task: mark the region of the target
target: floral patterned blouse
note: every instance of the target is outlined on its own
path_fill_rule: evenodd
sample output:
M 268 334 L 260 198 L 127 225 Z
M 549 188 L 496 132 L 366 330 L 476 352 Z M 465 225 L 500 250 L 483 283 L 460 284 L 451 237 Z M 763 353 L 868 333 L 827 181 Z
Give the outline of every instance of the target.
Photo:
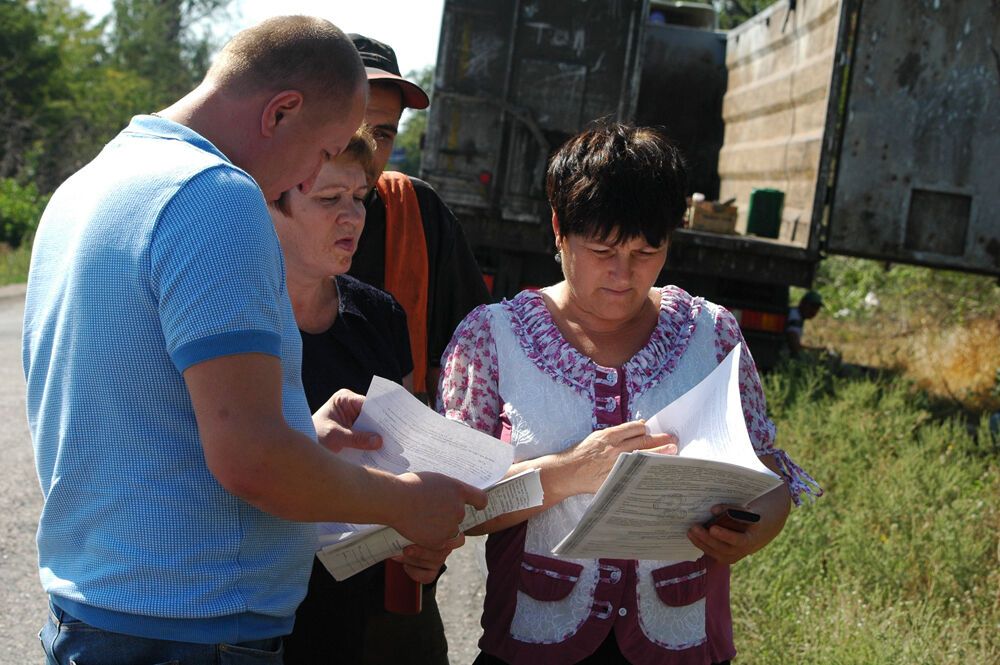
M 513 444 L 517 462 L 570 447 L 594 430 L 651 415 L 701 380 L 743 340 L 736 320 L 727 310 L 672 286 L 662 287 L 658 322 L 646 344 L 620 368 L 602 367 L 573 347 L 560 333 L 540 293 L 525 291 L 509 301 L 477 308 L 461 323 L 443 357 L 438 409 L 445 415 Z M 728 567 L 703 556 L 698 562 L 653 562 L 601 559 L 596 561 L 555 559 L 549 550 L 572 526 L 593 495 L 569 498 L 522 524 L 491 534 L 487 547 L 489 571 L 481 650 L 512 663 L 573 663 L 595 651 L 613 630 L 622 653 L 635 663 L 712 663 L 734 656 L 728 598 Z M 740 391 L 749 436 L 758 456 L 772 455 L 797 505 L 805 494 L 822 494 L 815 481 L 774 444 L 776 427 L 766 414 L 766 403 L 752 358 L 744 345 L 740 369 Z

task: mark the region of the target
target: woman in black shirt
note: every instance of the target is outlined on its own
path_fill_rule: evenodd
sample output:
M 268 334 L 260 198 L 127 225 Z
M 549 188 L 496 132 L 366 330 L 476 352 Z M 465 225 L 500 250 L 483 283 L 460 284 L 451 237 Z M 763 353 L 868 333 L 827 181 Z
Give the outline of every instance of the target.
M 372 136 L 363 127 L 339 156 L 323 165 L 310 191 L 290 190 L 272 205 L 272 215 L 285 258 L 288 290 L 302 338 L 302 381 L 311 410 L 320 409 L 335 391 L 345 388 L 364 394 L 375 374 L 411 388 L 412 363 L 405 313 L 392 296 L 344 274 L 348 269 L 365 222 L 363 200 L 375 179 Z M 342 582 L 337 582 L 315 558 L 308 593 L 297 612 L 293 633 L 285 639 L 285 665 L 335 663 L 447 663 L 447 647 L 442 623 L 434 597 L 434 583 L 424 585 L 422 612 L 412 616 L 390 614 L 384 610 L 384 564 L 378 564 Z M 447 553 L 422 552 L 422 575 L 434 577 Z M 451 542 L 458 547 L 463 538 Z

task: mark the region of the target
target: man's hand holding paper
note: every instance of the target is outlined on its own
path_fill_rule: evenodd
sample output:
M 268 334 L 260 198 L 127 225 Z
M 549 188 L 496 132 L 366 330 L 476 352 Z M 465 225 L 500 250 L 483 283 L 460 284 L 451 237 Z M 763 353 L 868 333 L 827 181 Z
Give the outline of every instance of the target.
M 340 454 L 349 461 L 395 475 L 401 486 L 412 488 L 414 500 L 396 502 L 384 523 L 392 528 L 378 528 L 366 525 L 320 524 L 320 559 L 336 579 L 343 579 L 385 558 L 403 556 L 400 560 L 414 579 L 421 579 L 439 557 L 441 562 L 456 545 L 463 530 L 494 516 L 491 511 L 519 509 L 542 502 L 536 471 L 533 478 L 526 475 L 497 483 L 511 466 L 513 452 L 511 446 L 478 431 L 439 416 L 399 386 L 375 376 L 353 426 L 354 432 L 367 431 L 381 437 L 382 446 L 370 448 L 359 446 L 344 447 Z M 482 489 L 488 487 L 491 491 L 489 505 Z M 419 549 L 403 549 L 414 544 L 422 545 Z M 485 509 L 486 515 L 476 515 Z M 460 512 L 451 509 L 460 506 Z
M 423 565 L 430 565 L 431 560 L 440 558 L 434 570 L 435 575 L 449 552 L 460 545 L 454 544 L 459 523 L 464 519 L 467 504 L 481 510 L 486 504 L 485 494 L 481 489 L 442 474 L 426 471 L 399 473 L 396 484 L 405 500 L 388 505 L 384 523 L 389 524 L 410 541 L 424 546 L 411 546 L 412 557 L 402 563 L 415 571 Z M 319 443 L 349 459 L 378 450 L 382 445 L 382 436 L 376 431 L 364 431 L 364 420 L 358 421 L 364 409 L 365 397 L 345 389 L 336 392 L 313 416 Z M 418 572 L 418 578 L 427 576 Z

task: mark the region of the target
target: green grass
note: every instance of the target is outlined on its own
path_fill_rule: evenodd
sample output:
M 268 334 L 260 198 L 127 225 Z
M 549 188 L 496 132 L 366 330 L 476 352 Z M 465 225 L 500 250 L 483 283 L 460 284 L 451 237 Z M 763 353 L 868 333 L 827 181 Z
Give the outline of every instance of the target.
M 1000 662 L 1000 572 L 998 542 L 1000 523 L 1000 440 L 983 423 L 972 432 L 961 417 L 943 418 L 932 415 L 932 402 L 901 379 L 838 378 L 822 364 L 786 365 L 764 378 L 781 445 L 820 482 L 827 495 L 792 512 L 783 534 L 764 551 L 738 564 L 733 570 L 733 606 L 739 662 L 767 664 L 974 663 Z
M 27 243 L 13 250 L 4 245 L 0 244 L 0 286 L 22 283 L 26 282 L 30 262 L 31 248 Z

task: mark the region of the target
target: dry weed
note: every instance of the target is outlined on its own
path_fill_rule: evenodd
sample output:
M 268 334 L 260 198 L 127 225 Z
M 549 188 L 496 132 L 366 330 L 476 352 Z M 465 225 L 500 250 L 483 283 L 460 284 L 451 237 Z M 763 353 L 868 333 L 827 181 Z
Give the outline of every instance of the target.
M 898 322 L 878 323 L 874 321 L 838 320 L 822 315 L 807 326 L 805 341 L 809 346 L 826 348 L 837 353 L 845 362 L 897 371 L 933 394 L 957 401 L 970 410 L 987 411 L 1000 409 L 1000 374 L 1000 315 L 992 318 L 981 318 L 959 325 L 940 327 L 925 321 L 919 327 L 911 328 Z

